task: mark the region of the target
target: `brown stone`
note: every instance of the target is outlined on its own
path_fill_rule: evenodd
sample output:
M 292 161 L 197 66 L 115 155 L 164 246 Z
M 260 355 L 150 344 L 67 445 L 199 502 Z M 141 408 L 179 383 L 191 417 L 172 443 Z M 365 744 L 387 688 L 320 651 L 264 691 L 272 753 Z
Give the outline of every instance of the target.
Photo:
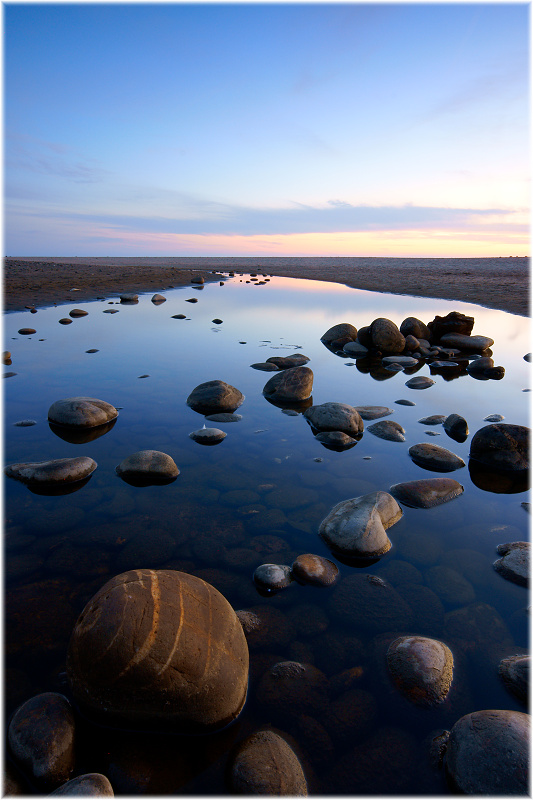
M 241 742 L 231 759 L 229 780 L 232 793 L 249 795 L 260 794 L 283 796 L 307 796 L 307 784 L 301 763 L 293 750 L 284 738 L 275 732 L 267 729 L 258 731 Z

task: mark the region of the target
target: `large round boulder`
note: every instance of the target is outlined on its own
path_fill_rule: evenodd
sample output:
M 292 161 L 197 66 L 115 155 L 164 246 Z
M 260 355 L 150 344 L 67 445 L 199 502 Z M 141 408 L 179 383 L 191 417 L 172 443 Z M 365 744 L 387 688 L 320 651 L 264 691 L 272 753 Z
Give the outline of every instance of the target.
M 84 428 L 96 427 L 107 423 L 119 416 L 117 409 L 105 401 L 89 397 L 72 397 L 56 401 L 51 405 L 48 411 L 48 421 L 58 425 L 73 426 Z
M 199 413 L 204 415 L 227 412 L 232 413 L 242 404 L 245 398 L 243 394 L 238 389 L 219 379 L 215 379 L 201 384 L 196 387 L 187 398 L 187 405 Z
M 298 366 L 286 369 L 274 375 L 265 385 L 263 389 L 263 393 L 267 398 L 275 401 L 290 403 L 308 399 L 311 394 L 313 386 L 313 372 L 309 367 L 303 366 Z
M 245 702 L 248 678 L 248 648 L 241 624 L 230 604 L 214 587 L 199 578 L 179 571 L 139 569 L 116 575 L 89 601 L 74 627 L 67 654 L 67 673 L 75 701 L 89 718 L 112 726 L 168 730 L 185 733 L 202 733 L 222 728 L 238 716 Z
M 394 498 L 386 492 L 377 491 L 372 493 L 340 502 L 333 508 L 319 526 L 319 534 L 333 553 L 352 558 L 377 558 L 390 550 L 391 543 L 385 531 L 401 518 L 403 512 Z
M 451 729 L 446 751 L 445 762 L 447 775 L 454 790 L 464 794 L 487 795 L 529 795 L 529 739 L 530 719 L 528 714 L 516 711 L 504 710 L 480 710 L 461 717 Z
M 339 346 L 343 347 L 341 343 L 346 343 L 349 341 L 354 341 L 357 339 L 358 331 L 351 323 L 339 323 L 328 329 L 321 337 L 321 341 L 325 344 L 330 346 L 335 342 L 339 342 Z
M 405 348 L 405 338 L 394 322 L 386 318 L 377 318 L 372 323 L 370 327 L 370 335 L 373 347 L 385 354 L 390 354 L 401 353 Z
M 364 424 L 360 415 L 356 409 L 348 404 L 335 402 L 328 402 L 312 406 L 304 412 L 304 416 L 313 429 L 318 432 L 333 431 L 340 431 L 352 437 L 362 434 L 364 429 Z
M 495 470 L 502 471 L 517 471 L 529 469 L 529 449 L 530 429 L 524 426 L 504 423 L 496 423 L 485 426 L 477 431 L 472 439 L 470 447 L 470 458 L 475 460 Z
M 413 336 L 417 339 L 423 339 L 429 341 L 431 334 L 427 325 L 416 317 L 409 317 L 404 319 L 400 326 L 400 331 L 404 337 Z
M 261 794 L 281 796 L 307 796 L 307 782 L 300 761 L 286 740 L 272 730 L 267 729 L 257 731 L 241 742 L 231 758 L 229 770 L 229 780 L 231 793 L 250 795 Z
M 419 636 L 403 636 L 394 640 L 390 645 L 387 652 L 387 665 L 394 684 L 404 696 L 416 705 L 427 707 L 433 707 L 443 702 L 447 695 L 451 686 L 453 675 L 453 656 L 448 646 L 438 640 Z

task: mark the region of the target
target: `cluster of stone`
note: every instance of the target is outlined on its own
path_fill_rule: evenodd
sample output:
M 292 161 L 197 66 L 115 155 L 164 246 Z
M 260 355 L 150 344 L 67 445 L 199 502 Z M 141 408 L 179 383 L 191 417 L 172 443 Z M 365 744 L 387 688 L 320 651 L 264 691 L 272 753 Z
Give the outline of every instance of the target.
M 294 581 L 298 583 L 319 586 L 330 586 L 336 581 L 339 571 L 337 566 L 330 560 L 318 555 L 310 554 L 302 554 L 297 557 L 291 565 L 269 563 L 258 566 L 254 571 L 253 578 L 256 588 L 263 594 L 268 595 L 276 593 L 286 588 Z

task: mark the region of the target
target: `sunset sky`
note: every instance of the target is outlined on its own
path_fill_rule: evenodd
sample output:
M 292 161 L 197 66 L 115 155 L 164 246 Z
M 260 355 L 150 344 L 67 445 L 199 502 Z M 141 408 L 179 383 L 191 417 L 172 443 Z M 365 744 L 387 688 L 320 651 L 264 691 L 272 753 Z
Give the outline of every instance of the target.
M 9 256 L 486 256 L 529 255 L 529 7 L 526 3 L 418 4 L 352 3 L 236 4 L 30 4 L 4 3 L 4 253 Z

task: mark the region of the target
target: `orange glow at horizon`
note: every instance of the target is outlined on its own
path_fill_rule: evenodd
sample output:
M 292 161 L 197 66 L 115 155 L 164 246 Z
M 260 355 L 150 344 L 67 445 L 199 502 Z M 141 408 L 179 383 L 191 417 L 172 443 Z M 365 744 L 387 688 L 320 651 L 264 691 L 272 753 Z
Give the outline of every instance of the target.
M 121 239 L 128 248 L 143 246 L 143 250 L 150 247 L 150 255 L 177 255 L 184 253 L 191 256 L 296 257 L 406 257 L 453 258 L 514 256 L 527 257 L 530 251 L 530 237 L 523 233 L 503 233 L 499 231 L 455 231 L 445 230 L 423 231 L 400 231 L 317 233 L 273 235 L 230 235 L 170 234 L 127 232 L 105 228 L 98 232 L 116 243 Z

